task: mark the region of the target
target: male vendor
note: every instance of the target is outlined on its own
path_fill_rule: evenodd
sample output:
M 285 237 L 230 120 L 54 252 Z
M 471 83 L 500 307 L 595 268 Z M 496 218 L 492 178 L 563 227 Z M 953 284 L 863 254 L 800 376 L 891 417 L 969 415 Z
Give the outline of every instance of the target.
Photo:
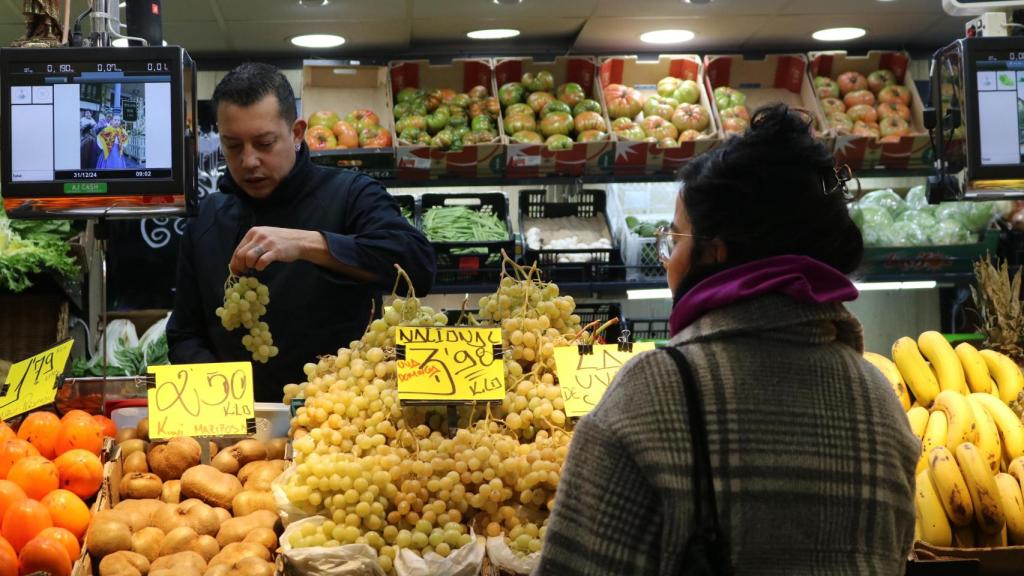
M 434 281 L 435 255 L 429 241 L 402 216 L 397 204 L 381 184 L 362 174 L 314 165 L 303 139 L 306 123 L 297 117 L 294 93 L 282 73 L 271 65 L 247 62 L 225 75 L 212 94 L 222 147 L 229 173 L 219 182 L 219 192 L 207 197 L 181 240 L 174 309 L 166 331 L 173 364 L 253 360 L 242 344 L 244 329 L 227 332 L 214 312 L 224 298 L 224 283 L 229 273 L 238 275 L 253 274 L 271 291 L 267 314 L 260 319 L 268 324 L 279 353 L 265 364 L 253 362 L 256 401 L 281 402 L 283 384 L 303 381 L 302 366 L 359 338 L 369 322 L 374 301 L 379 314 L 381 291 L 392 287 L 397 262 L 411 277 L 418 295 L 427 293 Z

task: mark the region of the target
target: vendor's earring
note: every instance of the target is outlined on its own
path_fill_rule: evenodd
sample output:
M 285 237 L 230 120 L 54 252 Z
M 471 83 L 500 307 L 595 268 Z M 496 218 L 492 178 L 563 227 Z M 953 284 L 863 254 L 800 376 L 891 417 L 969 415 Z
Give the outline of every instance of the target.
M 296 145 L 295 143 L 295 151 L 297 152 L 301 150 L 301 143 L 297 143 Z

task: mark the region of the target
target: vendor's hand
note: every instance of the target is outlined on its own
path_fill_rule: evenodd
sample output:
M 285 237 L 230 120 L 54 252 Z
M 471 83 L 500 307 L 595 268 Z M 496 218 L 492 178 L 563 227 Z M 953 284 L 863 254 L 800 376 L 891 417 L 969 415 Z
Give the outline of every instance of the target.
M 251 268 L 262 272 L 271 262 L 293 262 L 304 258 L 311 248 L 324 242 L 323 237 L 318 232 L 274 227 L 254 227 L 248 231 L 234 252 L 230 264 L 232 274 L 241 275 Z

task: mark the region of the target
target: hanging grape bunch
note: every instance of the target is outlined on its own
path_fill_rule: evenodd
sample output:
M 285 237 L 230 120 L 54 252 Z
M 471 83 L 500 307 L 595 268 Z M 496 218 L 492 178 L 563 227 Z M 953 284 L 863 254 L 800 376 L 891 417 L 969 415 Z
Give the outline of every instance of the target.
M 273 339 L 267 323 L 259 320 L 266 312 L 269 301 L 269 288 L 261 283 L 254 277 L 238 277 L 232 274 L 225 283 L 223 306 L 216 308 L 216 314 L 221 320 L 222 326 L 229 331 L 243 327 L 249 332 L 242 337 L 242 344 L 252 355 L 254 361 L 265 363 L 271 358 L 277 356 L 279 351 L 273 343 Z

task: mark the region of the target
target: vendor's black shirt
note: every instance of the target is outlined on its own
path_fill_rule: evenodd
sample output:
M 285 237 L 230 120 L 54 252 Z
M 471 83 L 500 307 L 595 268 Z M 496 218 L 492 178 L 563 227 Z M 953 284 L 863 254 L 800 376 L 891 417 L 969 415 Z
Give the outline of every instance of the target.
M 425 294 L 433 284 L 436 257 L 427 239 L 402 216 L 395 201 L 381 184 L 365 175 L 313 165 L 304 145 L 293 170 L 266 200 L 251 199 L 228 175 L 221 180 L 219 193 L 212 194 L 202 201 L 198 217 L 190 222 L 181 242 L 174 310 L 166 330 L 172 363 L 196 363 L 252 360 L 240 342 L 246 330 L 226 331 L 214 311 L 223 304 L 224 286 L 232 253 L 250 227 L 266 226 L 319 231 L 325 236 L 331 253 L 339 262 L 368 270 L 380 277 L 377 285 L 361 283 L 305 261 L 289 263 L 274 262 L 256 277 L 269 287 L 271 301 L 263 321 L 267 322 L 280 354 L 265 364 L 253 362 L 256 401 L 281 402 L 283 384 L 304 381 L 303 364 L 333 353 L 363 335 L 375 300 L 378 313 L 381 290 L 390 290 L 395 278 L 394 264 L 398 262 L 414 281 L 417 295 Z

